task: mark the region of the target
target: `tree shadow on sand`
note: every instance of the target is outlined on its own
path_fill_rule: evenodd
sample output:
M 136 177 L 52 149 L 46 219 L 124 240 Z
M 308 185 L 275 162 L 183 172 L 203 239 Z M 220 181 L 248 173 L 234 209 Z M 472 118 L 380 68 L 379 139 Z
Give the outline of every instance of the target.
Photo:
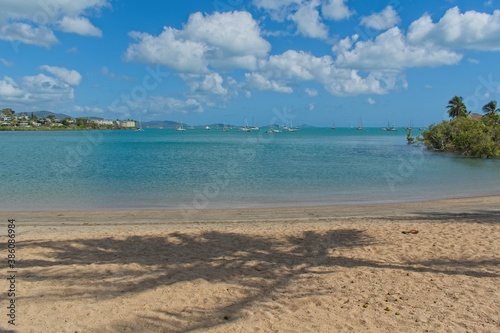
M 244 311 L 257 304 L 265 308 L 272 299 L 272 295 L 284 290 L 293 282 L 301 281 L 305 274 L 318 274 L 341 267 L 389 268 L 409 271 L 472 275 L 480 277 L 500 276 L 474 268 L 481 265 L 498 265 L 498 262 L 471 263 L 466 267 L 457 267 L 450 269 L 452 262 L 423 262 L 411 265 L 393 265 L 376 261 L 356 259 L 333 254 L 338 250 L 369 246 L 377 242 L 362 231 L 354 229 L 338 229 L 320 233 L 311 231 L 286 238 L 276 238 L 215 231 L 196 233 L 171 232 L 161 236 L 133 236 L 121 238 L 78 239 L 58 242 L 46 241 L 23 242 L 22 247 L 38 249 L 40 254 L 37 259 L 23 261 L 21 265 L 25 275 L 23 279 L 34 282 L 48 280 L 60 281 L 60 288 L 43 297 L 55 300 L 89 298 L 108 299 L 135 294 L 181 283 L 200 281 L 212 284 L 218 283 L 239 286 L 244 293 L 235 298 L 222 300 L 220 305 L 209 308 L 191 308 L 189 314 L 158 309 L 156 314 L 130 320 L 115 327 L 115 331 L 123 331 L 135 325 L 139 321 L 146 322 L 151 331 L 186 332 L 193 330 L 214 327 L 242 315 Z M 325 291 L 308 289 L 305 285 L 303 297 L 308 293 L 317 295 Z M 225 319 L 224 314 L 232 314 Z
M 425 212 L 419 211 L 410 216 L 406 216 L 384 217 L 379 219 L 386 221 L 393 221 L 395 220 L 400 221 L 409 220 L 413 221 L 444 222 L 456 222 L 473 223 L 496 224 L 500 223 L 500 210 L 475 210 L 477 211 L 465 212 Z

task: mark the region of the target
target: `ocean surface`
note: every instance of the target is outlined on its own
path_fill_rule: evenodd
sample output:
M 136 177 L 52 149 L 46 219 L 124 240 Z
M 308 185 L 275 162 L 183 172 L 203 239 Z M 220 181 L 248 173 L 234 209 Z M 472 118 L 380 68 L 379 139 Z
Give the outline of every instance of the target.
M 305 128 L 298 132 L 268 134 L 264 131 L 247 133 L 234 129 L 229 131 L 196 129 L 182 132 L 171 129 L 146 129 L 142 131 L 94 131 L 0 132 L 0 210 L 121 209 L 183 209 L 309 205 L 341 205 L 350 204 L 417 201 L 431 199 L 500 194 L 500 160 L 472 159 L 431 152 L 419 145 L 407 145 L 404 129 L 389 133 L 372 127 L 360 132 L 349 128 L 329 129 Z

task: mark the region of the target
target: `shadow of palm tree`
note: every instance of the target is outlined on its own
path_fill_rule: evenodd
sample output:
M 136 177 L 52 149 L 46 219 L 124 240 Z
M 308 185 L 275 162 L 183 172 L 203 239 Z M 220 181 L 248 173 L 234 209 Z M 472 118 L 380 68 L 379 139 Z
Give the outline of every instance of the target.
M 224 314 L 232 314 L 227 320 L 236 318 L 253 305 L 266 306 L 274 294 L 284 290 L 294 281 L 298 281 L 306 273 L 329 270 L 338 267 L 356 267 L 389 268 L 411 271 L 422 271 L 490 277 L 499 275 L 473 268 L 483 265 L 498 265 L 498 261 L 481 262 L 458 266 L 451 262 L 422 262 L 410 265 L 399 265 L 332 255 L 332 250 L 369 246 L 376 241 L 360 230 L 354 229 L 342 229 L 323 232 L 307 231 L 298 236 L 277 239 L 268 237 L 213 231 L 196 234 L 178 232 L 168 233 L 163 236 L 133 236 L 122 238 L 77 239 L 57 242 L 45 241 L 23 242 L 22 247 L 40 250 L 42 259 L 24 260 L 21 265 L 28 281 L 58 280 L 61 288 L 44 297 L 45 299 L 92 298 L 107 299 L 140 293 L 179 283 L 200 280 L 210 283 L 226 283 L 242 286 L 247 292 L 228 304 L 222 304 L 214 309 L 192 308 L 188 318 L 185 314 L 158 309 L 158 316 L 144 316 L 139 319 L 154 330 L 163 331 L 167 325 L 169 332 L 183 332 L 217 326 L 224 322 Z M 134 331 L 135 319 L 115 326 L 115 331 Z M 307 291 L 307 287 L 304 291 L 317 294 L 325 291 L 317 290 Z M 115 268 L 109 271 L 110 265 Z
M 446 221 L 451 222 L 458 221 L 456 222 L 479 223 L 484 223 L 495 224 L 500 222 L 500 210 L 476 210 L 478 211 L 456 213 L 452 212 L 421 212 L 423 211 L 415 212 L 412 216 L 382 217 L 379 219 L 387 221 L 390 220 L 400 220 L 423 221 Z

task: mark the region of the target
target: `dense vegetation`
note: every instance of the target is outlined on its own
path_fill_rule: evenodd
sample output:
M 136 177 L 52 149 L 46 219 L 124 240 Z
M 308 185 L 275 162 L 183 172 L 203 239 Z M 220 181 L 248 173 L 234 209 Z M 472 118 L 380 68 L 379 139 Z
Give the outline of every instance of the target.
M 461 96 L 454 96 L 448 103 L 448 113 L 451 119 L 448 121 L 444 121 L 439 124 L 430 126 L 428 130 L 422 133 L 422 140 L 427 147 L 436 151 L 457 153 L 464 156 L 479 157 L 485 158 L 492 157 L 500 157 L 500 116 L 496 101 L 492 101 L 486 104 L 482 110 L 485 115 L 481 116 L 476 114 L 475 117 L 468 112 Z

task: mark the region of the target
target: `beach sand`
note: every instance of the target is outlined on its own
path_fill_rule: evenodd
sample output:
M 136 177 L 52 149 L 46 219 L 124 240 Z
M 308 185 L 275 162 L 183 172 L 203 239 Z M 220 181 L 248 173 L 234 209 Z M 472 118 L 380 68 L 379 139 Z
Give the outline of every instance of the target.
M 7 323 L 6 279 L 2 284 L 2 291 L 0 331 L 29 332 L 368 332 L 500 332 L 500 197 L 486 197 L 411 203 L 345 206 L 215 210 L 197 211 L 186 215 L 178 211 L 114 211 L 0 212 L 2 244 L 7 244 L 7 219 L 16 219 L 16 327 Z M 6 275 L 6 250 L 1 272 Z M 419 233 L 401 233 L 414 229 Z

